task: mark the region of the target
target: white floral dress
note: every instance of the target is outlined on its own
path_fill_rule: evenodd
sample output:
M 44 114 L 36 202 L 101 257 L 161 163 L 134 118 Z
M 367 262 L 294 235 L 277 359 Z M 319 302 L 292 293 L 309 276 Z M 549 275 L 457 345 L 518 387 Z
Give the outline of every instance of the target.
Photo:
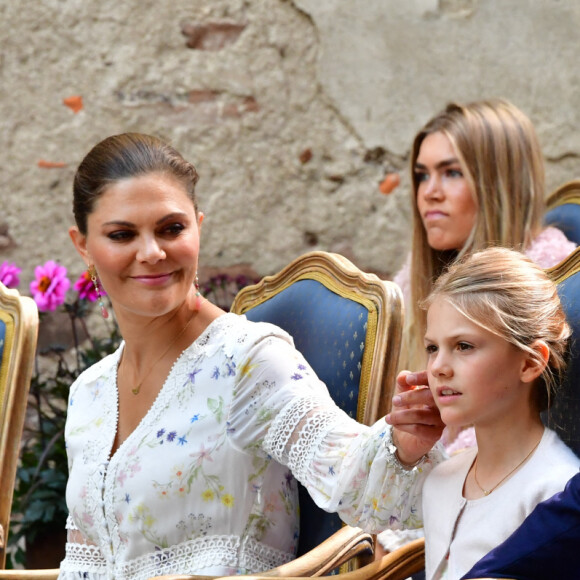
M 345 521 L 376 532 L 386 527 L 420 526 L 420 489 L 431 464 L 439 460 L 438 451 L 432 452 L 420 468 L 405 472 L 394 460 L 389 428 L 383 418 L 372 427 L 362 426 L 337 409 L 325 388 L 293 345 L 290 337 L 273 325 L 248 322 L 245 318 L 230 313 L 217 318 L 177 360 L 152 407 L 135 430 L 111 456 L 118 416 L 116 374 L 121 348 L 83 373 L 71 388 L 65 436 L 70 474 L 67 490 L 69 539 L 59 578 L 118 579 L 144 580 L 152 576 L 172 573 L 224 575 L 257 572 L 276 566 L 293 559 L 298 539 L 297 491 L 294 476 L 306 485 L 317 504 L 330 511 L 338 511 Z

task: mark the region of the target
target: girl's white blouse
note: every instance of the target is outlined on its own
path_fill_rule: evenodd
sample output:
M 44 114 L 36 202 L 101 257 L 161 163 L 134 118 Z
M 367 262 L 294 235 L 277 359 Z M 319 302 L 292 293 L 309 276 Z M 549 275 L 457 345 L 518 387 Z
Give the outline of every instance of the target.
M 372 427 L 362 426 L 337 408 L 288 335 L 273 325 L 249 322 L 243 316 L 227 314 L 217 318 L 177 360 L 154 403 L 137 428 L 111 457 L 117 426 L 118 403 L 116 377 L 121 348 L 83 373 L 71 388 L 65 434 L 70 472 L 67 493 L 69 539 L 59 578 L 118 579 L 144 580 L 152 576 L 175 573 L 186 574 L 229 575 L 262 571 L 293 559 L 298 539 L 297 479 L 307 487 L 317 504 L 329 511 L 337 511 L 346 522 L 374 532 L 387 528 L 421 526 L 421 485 L 432 464 L 440 459 L 439 451 L 433 451 L 419 467 L 404 471 L 395 459 L 388 426 L 382 418 Z

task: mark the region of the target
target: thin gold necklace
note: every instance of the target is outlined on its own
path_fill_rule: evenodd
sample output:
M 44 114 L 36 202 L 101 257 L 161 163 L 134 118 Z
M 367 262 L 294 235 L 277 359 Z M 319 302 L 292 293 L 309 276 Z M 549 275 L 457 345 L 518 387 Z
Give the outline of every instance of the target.
M 477 461 L 478 457 L 477 455 L 474 464 L 474 478 L 477 485 L 486 497 L 491 493 L 502 483 L 520 467 L 526 462 L 536 449 L 541 441 L 542 437 L 540 439 L 534 446 L 529 453 L 525 456 L 523 460 L 517 464 L 514 468 L 489 490 L 484 489 L 480 484 L 477 478 Z
M 142 380 L 138 382 L 137 386 L 131 389 L 132 394 L 137 396 L 140 392 L 142 385 L 153 369 L 166 355 L 182 335 L 183 335 L 197 313 L 195 310 L 186 324 L 170 343 L 169 345 L 158 358 L 157 358 L 144 375 Z M 123 349 L 119 363 L 119 368 L 123 359 L 124 349 Z

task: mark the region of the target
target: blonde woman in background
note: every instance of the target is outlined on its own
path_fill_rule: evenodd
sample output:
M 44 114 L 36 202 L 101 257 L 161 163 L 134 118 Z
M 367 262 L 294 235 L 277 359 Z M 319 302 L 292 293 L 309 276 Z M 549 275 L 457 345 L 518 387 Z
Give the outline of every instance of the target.
M 576 246 L 554 227 L 543 228 L 545 188 L 543 157 L 534 127 L 526 115 L 508 101 L 498 99 L 475 102 L 466 105 L 450 104 L 423 127 L 414 139 L 411 157 L 413 213 L 412 250 L 406 263 L 394 278 L 405 294 L 407 310 L 405 367 L 416 369 L 424 368 L 426 360 L 423 344 L 426 316 L 420 305 L 430 292 L 434 281 L 448 265 L 465 254 L 493 245 L 503 246 L 522 250 L 542 268 L 552 267 L 566 257 Z

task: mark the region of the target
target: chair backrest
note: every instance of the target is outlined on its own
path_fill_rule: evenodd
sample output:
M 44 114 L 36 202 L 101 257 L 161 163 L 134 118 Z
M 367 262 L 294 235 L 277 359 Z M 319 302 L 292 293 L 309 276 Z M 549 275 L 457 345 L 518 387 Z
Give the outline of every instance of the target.
M 341 255 L 318 251 L 300 256 L 275 275 L 266 277 L 256 285 L 243 288 L 236 297 L 231 308 L 232 312 L 245 315 L 249 320 L 270 322 L 286 330 L 293 338 L 296 346 L 328 388 L 335 402 L 352 417 L 365 424 L 371 424 L 388 412 L 395 383 L 402 333 L 402 296 L 397 284 L 381 280 L 376 275 L 363 272 Z M 316 506 L 306 491 L 300 485 L 300 537 L 298 555 L 305 553 L 319 544 L 340 528 L 342 520 L 335 514 L 329 514 Z
M 580 245 L 580 180 L 575 180 L 566 183 L 555 190 L 549 195 L 546 201 L 546 212 L 544 220 L 545 225 L 549 225 L 557 227 L 565 234 L 568 239 Z
M 544 422 L 556 431 L 563 440 L 580 456 L 580 383 L 580 248 L 578 248 L 561 263 L 547 270 L 549 276 L 557 283 L 559 296 L 568 321 L 572 329 L 569 363 L 564 381 L 559 387 L 550 411 L 543 413 Z
M 0 282 L 0 536 L 0 567 L 4 569 L 5 563 L 6 547 L 12 500 L 21 440 L 36 346 L 38 326 L 38 312 L 35 302 L 30 298 L 21 296 L 16 290 L 8 289 Z

